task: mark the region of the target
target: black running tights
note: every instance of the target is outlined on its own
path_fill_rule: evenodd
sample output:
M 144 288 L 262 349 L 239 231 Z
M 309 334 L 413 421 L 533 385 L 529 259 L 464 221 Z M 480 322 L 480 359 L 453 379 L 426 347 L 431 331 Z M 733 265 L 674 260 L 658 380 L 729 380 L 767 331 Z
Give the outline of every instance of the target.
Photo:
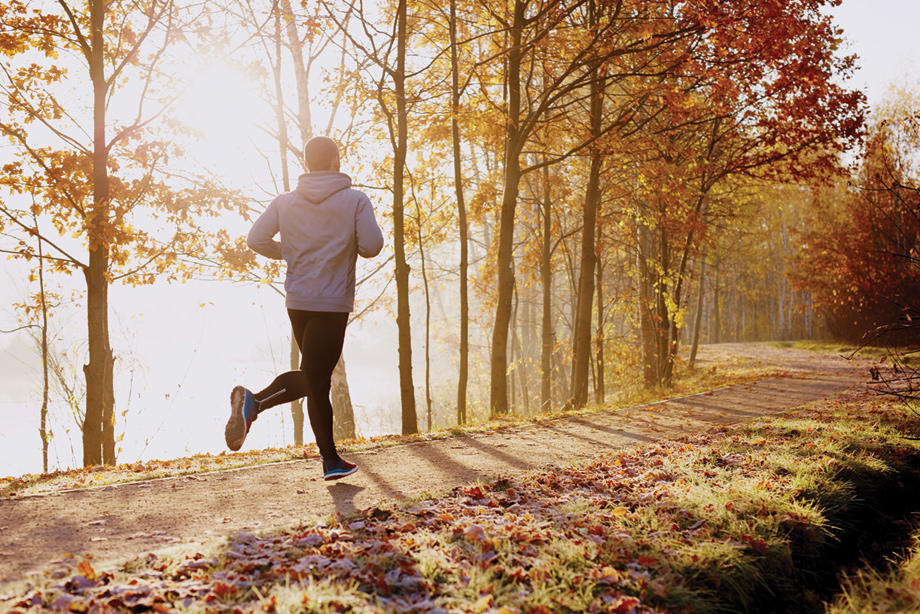
M 277 376 L 269 386 L 254 395 L 259 404 L 259 412 L 306 396 L 309 420 L 321 455 L 326 460 L 334 460 L 338 457 L 333 438 L 333 412 L 330 400 L 331 376 L 341 354 L 349 313 L 305 311 L 288 309 L 294 336 L 300 349 L 302 358 L 300 371 L 289 371 Z

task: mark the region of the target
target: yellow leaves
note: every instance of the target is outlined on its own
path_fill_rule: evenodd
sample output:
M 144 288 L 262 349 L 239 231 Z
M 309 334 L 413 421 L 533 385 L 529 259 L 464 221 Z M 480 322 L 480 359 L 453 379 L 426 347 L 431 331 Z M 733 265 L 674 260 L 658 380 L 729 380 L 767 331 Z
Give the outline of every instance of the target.
M 84 559 L 84 560 L 77 564 L 77 569 L 78 573 L 86 578 L 91 581 L 95 581 L 97 579 L 98 575 L 92 566 L 89 561 Z
M 613 509 L 611 513 L 615 516 L 619 517 L 623 517 L 627 515 L 630 511 L 626 508 L 621 506 L 614 509 Z

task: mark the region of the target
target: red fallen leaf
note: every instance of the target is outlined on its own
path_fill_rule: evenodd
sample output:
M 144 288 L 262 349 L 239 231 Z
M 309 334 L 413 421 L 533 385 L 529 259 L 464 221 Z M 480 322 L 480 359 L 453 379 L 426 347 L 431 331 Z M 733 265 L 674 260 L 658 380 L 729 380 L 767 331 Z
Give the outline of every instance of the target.
M 624 596 L 617 599 L 617 600 L 610 604 L 610 609 L 607 611 L 613 612 L 624 613 L 632 611 L 632 610 L 641 603 L 636 597 Z
M 475 498 L 482 498 L 484 494 L 482 490 L 479 486 L 474 487 L 470 488 L 464 490 L 463 493 L 467 496 Z
M 390 584 L 386 580 L 385 575 L 381 575 L 376 578 L 375 586 L 378 592 L 385 597 L 391 595 Z
M 211 589 L 211 594 L 221 599 L 223 599 L 237 592 L 237 588 L 224 582 L 216 582 Z
M 594 535 L 601 536 L 605 533 L 603 527 L 597 525 L 593 525 L 589 527 L 589 533 Z
M 41 591 L 36 591 L 26 598 L 16 603 L 16 607 L 21 607 L 28 608 L 41 605 L 43 602 L 42 594 Z
M 768 543 L 764 540 L 750 535 L 744 535 L 741 539 L 750 545 L 751 548 L 757 552 L 763 554 L 767 553 L 769 551 L 769 547 Z
M 654 557 L 651 557 L 643 555 L 638 558 L 637 561 L 639 564 L 647 567 L 650 566 L 654 566 L 658 564 L 658 559 Z

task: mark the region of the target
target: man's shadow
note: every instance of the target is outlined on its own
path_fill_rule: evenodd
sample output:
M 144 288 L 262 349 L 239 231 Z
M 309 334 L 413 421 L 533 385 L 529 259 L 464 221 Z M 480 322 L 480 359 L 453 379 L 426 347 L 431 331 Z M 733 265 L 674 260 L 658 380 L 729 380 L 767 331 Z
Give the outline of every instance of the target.
M 331 485 L 327 485 L 327 489 L 338 513 L 343 516 L 349 516 L 354 514 L 358 511 L 353 502 L 354 497 L 366 487 L 345 483 L 339 482 Z

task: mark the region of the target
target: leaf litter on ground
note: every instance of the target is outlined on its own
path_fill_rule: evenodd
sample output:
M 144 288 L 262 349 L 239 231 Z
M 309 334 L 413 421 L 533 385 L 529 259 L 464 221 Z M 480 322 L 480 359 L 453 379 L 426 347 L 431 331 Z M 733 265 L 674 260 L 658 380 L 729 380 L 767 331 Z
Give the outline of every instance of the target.
M 822 401 L 786 415 L 603 456 L 590 463 L 548 469 L 455 488 L 437 497 L 369 509 L 320 524 L 263 534 L 241 533 L 213 552 L 174 557 L 149 555 L 115 571 L 96 571 L 90 561 L 79 562 L 70 574 L 18 589 L 3 602 L 15 610 L 87 611 L 102 609 L 142 611 L 261 612 L 308 611 L 331 612 L 637 612 L 746 610 L 763 598 L 776 605 L 801 602 L 806 579 L 828 564 L 825 558 L 845 536 L 842 529 L 869 487 L 890 488 L 920 467 L 920 445 L 902 436 L 920 430 L 917 420 L 897 406 L 859 391 L 842 398 Z

